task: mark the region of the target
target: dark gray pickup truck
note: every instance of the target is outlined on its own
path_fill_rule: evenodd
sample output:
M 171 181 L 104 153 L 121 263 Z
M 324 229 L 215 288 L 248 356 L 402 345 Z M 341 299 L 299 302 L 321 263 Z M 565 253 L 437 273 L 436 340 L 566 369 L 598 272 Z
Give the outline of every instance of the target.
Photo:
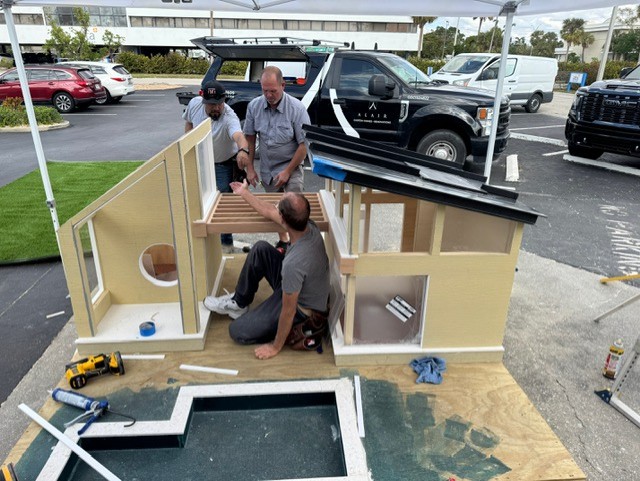
M 493 113 L 493 94 L 485 90 L 439 84 L 431 81 L 425 74 L 397 55 L 379 51 L 361 51 L 315 41 L 302 41 L 295 39 L 231 39 L 211 37 L 202 37 L 191 41 L 215 58 L 202 82 L 217 78 L 224 61 L 249 61 L 244 80 L 222 80 L 228 92 L 228 103 L 243 120 L 248 103 L 262 93 L 259 81 L 262 70 L 266 65 L 276 65 L 282 69 L 286 84 L 286 92 L 300 99 L 306 105 L 313 125 L 408 149 L 462 165 L 469 156 L 484 162 L 492 122 L 497 120 L 498 126 L 494 152 L 494 159 L 506 148 L 509 132 L 510 108 L 508 98 L 503 98 L 498 116 Z M 196 93 L 181 91 L 178 95 L 180 103 L 186 105 Z
M 596 159 L 605 152 L 615 153 L 640 157 L 640 65 L 622 75 L 620 79 L 598 81 L 588 86 L 579 88 L 568 116 L 565 128 L 565 135 L 571 155 L 592 159 Z

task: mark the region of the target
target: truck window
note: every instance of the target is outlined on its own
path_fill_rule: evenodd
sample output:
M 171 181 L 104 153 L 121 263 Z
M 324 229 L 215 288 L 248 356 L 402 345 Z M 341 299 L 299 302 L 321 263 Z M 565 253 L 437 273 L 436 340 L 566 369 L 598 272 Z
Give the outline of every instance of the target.
M 492 80 L 498 78 L 498 72 L 500 61 L 498 61 L 489 66 L 485 71 L 485 76 L 486 80 Z M 516 65 L 516 59 L 508 58 L 507 61 L 507 66 L 505 76 L 506 77 L 513 75 Z
M 456 56 L 444 65 L 441 70 L 442 72 L 455 73 L 473 73 L 478 71 L 491 57 L 484 55 L 480 55 L 476 56 Z
M 385 73 L 368 61 L 356 59 L 343 59 L 340 75 L 338 89 L 343 96 L 347 93 L 362 95 L 368 95 L 369 80 L 372 75 Z

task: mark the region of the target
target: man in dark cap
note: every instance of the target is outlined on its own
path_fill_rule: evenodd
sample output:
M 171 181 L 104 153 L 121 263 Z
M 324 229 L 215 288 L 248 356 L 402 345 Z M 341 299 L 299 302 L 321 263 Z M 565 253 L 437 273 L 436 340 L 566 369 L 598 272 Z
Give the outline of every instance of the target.
M 200 96 L 193 97 L 182 116 L 185 121 L 185 133 L 206 120 L 211 121 L 211 137 L 213 144 L 215 166 L 216 186 L 220 192 L 231 192 L 230 184 L 234 179 L 239 169 L 237 164 L 246 165 L 249 159 L 248 143 L 243 133 L 238 116 L 225 102 L 226 98 L 226 90 L 220 82 L 214 80 L 204 83 Z M 236 252 L 233 246 L 233 238 L 231 234 L 221 234 L 223 253 L 230 253 Z

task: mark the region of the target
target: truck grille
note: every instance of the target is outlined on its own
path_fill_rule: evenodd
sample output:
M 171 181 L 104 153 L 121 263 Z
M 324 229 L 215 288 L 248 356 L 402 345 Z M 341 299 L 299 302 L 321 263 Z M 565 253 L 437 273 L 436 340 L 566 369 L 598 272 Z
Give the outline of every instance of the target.
M 510 106 L 508 102 L 503 102 L 500 107 L 500 111 L 497 131 L 497 135 L 499 135 L 507 130 L 509 125 L 511 111 Z
M 640 97 L 631 98 L 627 95 L 617 95 L 591 94 L 584 97 L 580 106 L 579 119 L 584 121 L 591 122 L 597 121 L 616 124 L 631 125 L 636 127 L 640 126 Z

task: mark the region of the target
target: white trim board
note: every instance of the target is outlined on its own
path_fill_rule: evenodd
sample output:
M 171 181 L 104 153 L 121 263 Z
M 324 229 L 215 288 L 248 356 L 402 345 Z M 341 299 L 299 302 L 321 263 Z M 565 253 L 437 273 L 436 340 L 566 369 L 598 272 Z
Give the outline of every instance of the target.
M 125 427 L 129 422 L 107 423 L 94 423 L 87 432 L 82 435 L 82 439 L 107 437 L 158 436 L 183 435 L 187 428 L 194 399 L 223 397 L 318 393 L 334 392 L 347 475 L 338 477 L 300 478 L 294 481 L 370 481 L 366 459 L 366 454 L 359 436 L 352 381 L 346 377 L 341 379 L 304 381 L 225 384 L 181 387 L 170 419 L 165 421 L 140 421 L 129 427 Z M 57 443 L 36 481 L 58 481 L 73 452 L 62 443 Z M 83 423 L 78 423 L 66 429 L 65 434 L 76 443 L 81 437 L 76 433 Z

